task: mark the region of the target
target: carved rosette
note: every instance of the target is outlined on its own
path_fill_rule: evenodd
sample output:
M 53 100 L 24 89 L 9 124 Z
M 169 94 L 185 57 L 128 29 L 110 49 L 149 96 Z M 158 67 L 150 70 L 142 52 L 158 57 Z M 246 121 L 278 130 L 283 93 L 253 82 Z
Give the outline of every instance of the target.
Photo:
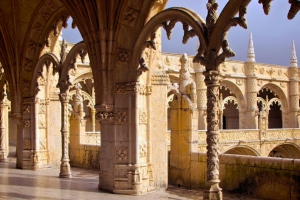
M 125 49 L 118 49 L 117 52 L 117 58 L 116 65 L 119 66 L 127 66 L 129 62 L 130 56 L 130 51 Z
M 205 77 L 205 82 L 207 86 L 207 130 L 206 135 L 207 133 L 207 140 L 206 138 L 207 144 L 207 178 L 208 182 L 219 182 L 219 159 L 218 157 L 220 153 L 219 150 L 219 108 L 219 95 L 220 79 L 218 71 L 210 71 L 204 73 Z
M 139 13 L 135 10 L 131 8 L 127 7 L 124 13 L 123 20 L 122 19 L 122 24 L 132 27 L 134 27 L 136 23 L 137 18 Z

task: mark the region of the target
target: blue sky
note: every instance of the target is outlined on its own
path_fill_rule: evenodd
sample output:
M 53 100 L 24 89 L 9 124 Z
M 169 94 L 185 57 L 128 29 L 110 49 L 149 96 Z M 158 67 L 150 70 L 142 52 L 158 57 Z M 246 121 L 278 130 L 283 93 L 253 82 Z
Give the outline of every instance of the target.
M 279 0 L 272 1 L 270 14 L 266 16 L 263 11 L 262 6 L 257 0 L 252 0 L 248 6 L 247 15 L 248 29 L 244 29 L 238 26 L 230 29 L 228 36 L 228 40 L 230 44 L 230 48 L 236 53 L 236 56 L 229 59 L 246 61 L 248 41 L 250 32 L 252 32 L 256 57 L 256 62 L 281 65 L 288 66 L 293 39 L 295 43 L 297 55 L 300 55 L 300 13 L 292 20 L 287 20 L 287 14 L 290 7 L 289 1 Z M 168 42 L 164 29 L 162 32 L 162 51 L 172 53 L 186 53 L 190 55 L 196 55 L 197 38 L 192 38 L 185 46 L 181 42 L 183 34 L 181 23 L 177 23 L 173 32 L 172 39 Z M 205 20 L 207 12 L 206 7 L 207 0 L 169 0 L 167 6 L 168 7 L 186 7 L 196 12 Z M 82 40 L 79 33 L 73 30 L 63 30 L 63 37 L 69 42 L 76 43 Z M 218 12 L 220 14 L 223 8 L 228 1 L 226 0 L 218 0 L 219 6 Z M 298 56 L 299 61 L 300 61 L 300 57 Z

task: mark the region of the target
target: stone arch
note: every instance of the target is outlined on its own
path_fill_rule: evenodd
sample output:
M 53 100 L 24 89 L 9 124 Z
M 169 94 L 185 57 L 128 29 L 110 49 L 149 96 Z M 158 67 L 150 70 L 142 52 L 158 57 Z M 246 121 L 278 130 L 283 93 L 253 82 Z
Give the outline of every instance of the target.
M 288 102 L 286 94 L 284 92 L 281 87 L 273 83 L 268 83 L 261 87 L 259 91 L 265 88 L 267 88 L 275 92 L 276 96 L 277 94 L 282 103 L 282 108 L 283 114 L 287 109 L 288 111 Z
M 55 54 L 51 53 L 47 53 L 40 57 L 40 58 L 38 61 L 34 71 L 32 80 L 31 85 L 31 96 L 35 96 L 38 90 L 38 84 L 37 79 L 40 77 L 44 66 L 46 65 L 48 69 L 51 63 L 53 65 L 53 69 L 58 67 L 59 65 L 59 60 Z
M 273 83 L 269 83 L 262 86 L 259 91 L 266 89 L 271 90 L 269 91 L 275 95 L 275 98 L 270 99 L 267 105 L 265 100 L 262 99 L 259 101 L 266 105 L 268 110 L 272 104 L 273 105 L 275 104 L 273 103 L 278 103 L 278 106 L 280 106 L 281 114 L 281 122 L 282 126 L 280 127 L 288 127 L 287 117 L 288 111 L 288 100 L 286 95 L 282 88 L 277 85 Z M 278 97 L 278 98 L 276 97 L 277 95 Z
M 67 83 L 72 84 L 68 81 L 70 81 L 69 72 L 72 67 L 75 71 L 76 69 L 76 65 L 75 67 L 77 55 L 78 56 L 79 54 L 83 60 L 87 53 L 85 43 L 82 41 L 73 46 L 73 48 L 71 49 L 66 57 L 66 60 L 65 60 L 61 69 L 59 69 L 60 71 L 59 84 L 65 84 Z
M 241 109 L 245 109 L 246 107 L 246 103 L 245 98 L 242 92 L 238 86 L 232 82 L 228 80 L 222 80 L 221 82 L 221 86 L 227 87 L 228 88 L 235 94 L 238 101 L 239 108 Z
M 267 156 L 270 157 L 278 157 L 285 158 L 300 159 L 300 148 L 297 144 L 285 142 L 286 143 L 278 144 L 280 145 L 275 145 L 269 152 Z
M 249 146 L 245 145 L 236 145 L 238 146 L 230 147 L 222 152 L 222 154 L 236 154 L 241 155 L 256 156 L 260 156 L 259 152 L 255 149 Z
M 190 31 L 186 30 L 183 39 L 183 43 L 187 43 L 185 42 L 192 36 L 188 34 L 193 32 L 193 36 L 197 35 L 199 39 L 200 45 L 203 50 L 207 49 L 207 45 L 208 43 L 206 39 L 206 29 L 205 21 L 197 14 L 187 9 L 183 8 L 169 8 L 159 13 L 150 19 L 146 24 L 139 36 L 134 46 L 133 54 L 131 64 L 130 66 L 134 67 L 136 73 L 131 76 L 134 79 L 131 81 L 135 81 L 137 75 L 149 70 L 149 69 L 141 60 L 142 53 L 145 48 L 150 46 L 155 50 L 154 41 L 155 37 L 156 39 L 155 33 L 159 27 L 164 27 L 166 31 L 169 38 L 171 37 L 171 31 L 175 24 L 179 22 L 187 24 L 188 28 L 191 27 L 193 31 L 189 30 Z M 151 40 L 147 41 L 148 37 Z M 141 67 L 138 66 L 140 62 Z
M 39 7 L 36 11 L 28 29 L 26 35 L 30 36 L 24 41 L 24 44 L 22 50 L 22 63 L 23 68 L 22 73 L 22 77 L 29 77 L 28 78 L 23 78 L 23 84 L 33 77 L 36 65 L 41 55 L 42 51 L 45 47 L 48 40 L 49 35 L 55 28 L 59 33 L 62 28 L 67 26 L 66 22 L 69 17 L 70 16 L 65 8 L 61 3 L 57 1 L 53 2 L 49 1 L 43 1 Z M 31 92 L 30 90 L 24 90 L 24 96 L 29 96 Z M 56 36 L 56 39 L 53 39 L 54 42 L 56 42 L 58 36 Z

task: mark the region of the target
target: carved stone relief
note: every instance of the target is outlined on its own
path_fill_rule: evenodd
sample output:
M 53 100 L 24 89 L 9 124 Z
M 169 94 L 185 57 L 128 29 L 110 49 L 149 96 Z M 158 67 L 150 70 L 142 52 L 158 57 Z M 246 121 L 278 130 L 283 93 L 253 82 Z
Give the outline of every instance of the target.
M 98 112 L 96 115 L 96 119 L 100 122 L 113 122 L 114 118 L 114 113 L 112 112 Z
M 23 107 L 23 114 L 30 114 L 30 105 L 28 104 L 24 104 Z
M 117 109 L 116 111 L 115 109 L 115 114 L 114 116 L 115 120 L 115 124 L 127 124 L 128 122 L 128 109 Z
M 23 80 L 22 86 L 24 91 L 26 91 L 30 90 L 30 81 Z
M 140 144 L 139 149 L 140 157 L 142 158 L 147 156 L 147 145 L 145 142 L 144 144 Z
M 115 158 L 117 161 L 127 161 L 128 148 L 126 147 L 116 147 Z
M 30 120 L 23 120 L 23 124 L 24 128 L 28 129 L 29 127 L 30 129 Z
M 139 13 L 136 11 L 128 7 L 125 11 L 124 14 L 122 24 L 129 25 L 127 26 L 133 27 L 135 26 L 137 18 Z
M 31 63 L 33 63 L 31 59 L 26 58 L 24 65 L 24 69 L 29 72 L 31 72 L 33 67 L 33 64 Z
M 147 124 L 147 120 L 148 116 L 147 118 L 147 112 L 146 108 L 140 108 L 139 113 L 139 123 L 142 124 Z
M 115 93 L 132 93 L 132 92 L 134 93 L 138 91 L 138 86 L 137 82 L 132 82 L 128 83 L 116 83 L 115 86 Z
M 160 73 L 162 74 L 157 74 L 153 75 L 151 79 L 151 83 L 155 85 L 168 85 L 170 82 L 169 75 L 167 74 Z
M 23 149 L 27 150 L 31 149 L 31 139 L 27 138 L 26 138 L 24 139 L 23 140 Z
M 117 60 L 116 65 L 121 66 L 127 66 L 129 61 L 130 55 L 130 51 L 129 51 L 125 49 L 118 49 L 117 52 Z

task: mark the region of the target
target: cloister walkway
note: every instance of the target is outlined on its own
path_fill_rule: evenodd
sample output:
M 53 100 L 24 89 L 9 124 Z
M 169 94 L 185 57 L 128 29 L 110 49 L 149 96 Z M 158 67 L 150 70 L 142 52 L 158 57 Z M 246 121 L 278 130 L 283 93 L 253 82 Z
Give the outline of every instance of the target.
M 98 183 L 98 170 L 92 170 L 72 167 L 72 174 L 73 178 L 67 179 L 58 178 L 59 173 L 59 169 L 48 169 L 35 171 L 31 170 L 27 170 L 15 169 L 16 157 L 9 157 L 9 161 L 6 163 L 0 163 L 0 199 L 23 199 L 56 200 L 94 200 L 92 199 L 115 200 L 119 199 L 142 200 L 152 199 L 159 200 L 179 200 L 202 199 L 203 190 L 192 190 L 171 186 L 166 190 L 162 190 L 138 196 L 122 195 L 108 193 L 97 189 Z M 253 200 L 256 198 L 251 198 L 236 194 L 224 193 L 224 200 L 230 200 Z M 11 151 L 10 155 L 15 155 Z

